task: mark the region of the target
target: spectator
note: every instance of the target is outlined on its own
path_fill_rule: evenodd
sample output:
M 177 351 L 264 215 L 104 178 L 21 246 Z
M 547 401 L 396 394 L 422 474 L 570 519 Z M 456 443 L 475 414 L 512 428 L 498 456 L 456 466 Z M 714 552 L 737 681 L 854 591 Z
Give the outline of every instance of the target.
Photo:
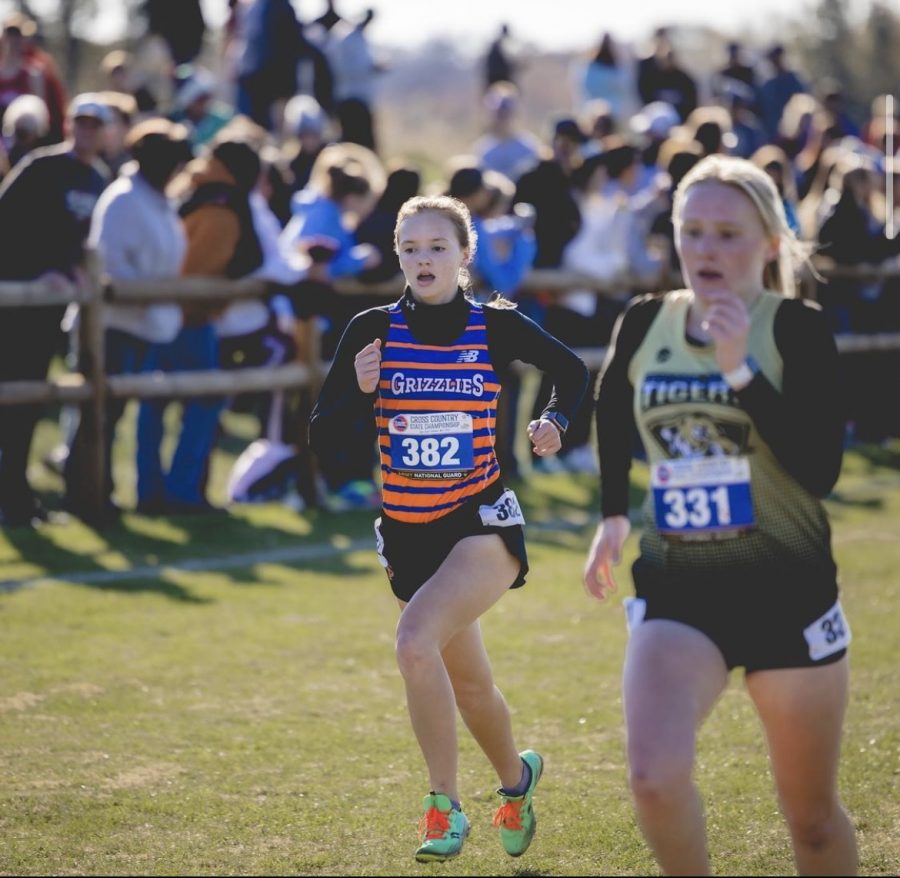
M 796 94 L 808 92 L 806 85 L 797 73 L 787 66 L 784 46 L 776 42 L 766 53 L 772 69 L 772 75 L 761 84 L 759 94 L 761 118 L 770 140 L 774 139 L 784 110 L 791 97 Z
M 566 118 L 557 121 L 554 127 L 551 144 L 551 155 L 541 158 L 536 166 L 519 178 L 513 204 L 530 204 L 535 211 L 534 228 L 536 251 L 533 264 L 537 268 L 556 268 L 560 265 L 564 248 L 578 231 L 581 222 L 580 211 L 572 191 L 572 175 L 582 162 L 580 151 L 585 135 L 574 119 Z M 529 315 L 541 321 L 535 312 Z
M 35 95 L 20 95 L 11 102 L 4 115 L 2 126 L 3 144 L 6 151 L 10 167 L 13 167 L 26 155 L 39 146 L 45 145 L 50 129 L 49 113 L 43 100 Z
M 792 166 L 785 152 L 779 147 L 773 144 L 766 144 L 753 153 L 750 159 L 752 163 L 769 175 L 773 181 L 781 198 L 788 226 L 797 237 L 801 237 L 797 212 L 798 202 L 797 191 Z
M 827 78 L 819 84 L 818 89 L 821 95 L 821 102 L 828 119 L 826 129 L 830 140 L 838 140 L 844 137 L 860 138 L 861 130 L 846 109 L 844 92 L 840 84 L 833 79 Z
M 541 147 L 537 138 L 529 132 L 520 130 L 518 125 L 519 103 L 519 91 L 513 83 L 499 82 L 490 87 L 485 94 L 483 102 L 488 119 L 486 133 L 474 142 L 473 151 L 483 169 L 498 171 L 516 183 L 522 174 L 536 165 L 540 157 Z
M 291 98 L 285 107 L 284 116 L 284 130 L 286 141 L 283 147 L 284 158 L 287 164 L 288 174 L 288 183 L 293 193 L 307 187 L 315 161 L 328 142 L 328 118 L 323 108 L 311 95 L 299 94 Z
M 143 11 L 146 17 L 148 34 L 159 36 L 163 41 L 171 57 L 174 66 L 193 63 L 201 52 L 206 29 L 201 0 L 178 0 L 177 4 L 170 0 L 143 0 Z
M 495 171 L 483 171 L 463 158 L 457 160 L 460 164 L 451 176 L 447 194 L 463 203 L 470 211 L 478 243 L 470 267 L 473 295 L 477 300 L 486 301 L 496 293 L 513 300 L 517 297 L 520 285 L 532 265 L 536 251 L 533 229 L 533 220 L 499 223 L 491 221 L 489 217 L 492 195 L 492 187 L 507 188 L 510 204 L 515 193 L 514 185 Z
M 43 76 L 45 89 L 43 97 L 46 103 L 49 116 L 49 130 L 47 136 L 48 143 L 55 143 L 64 139 L 64 124 L 67 101 L 67 93 L 60 70 L 52 55 L 42 47 L 36 22 L 24 15 L 18 15 L 24 42 L 23 53 L 27 62 L 37 68 Z
M 508 24 L 504 23 L 500 27 L 498 34 L 491 42 L 486 55 L 484 64 L 485 84 L 486 89 L 490 88 L 495 82 L 509 82 L 513 83 L 517 80 L 518 66 L 513 59 L 508 44 L 510 37 L 510 29 Z
M 400 163 L 389 171 L 384 191 L 369 214 L 358 226 L 356 236 L 358 242 L 372 244 L 381 255 L 381 262 L 373 268 L 363 270 L 358 276 L 363 283 L 380 283 L 397 278 L 400 274 L 400 263 L 395 249 L 394 236 L 398 214 L 402 205 L 409 199 L 419 194 L 421 183 L 421 173 L 416 167 Z
M 126 145 L 134 160 L 103 193 L 93 213 L 89 244 L 98 251 L 103 272 L 114 281 L 173 278 L 179 274 L 187 243 L 181 221 L 166 197 L 165 188 L 173 176 L 192 158 L 187 129 L 162 119 L 150 119 L 136 125 L 129 134 Z M 174 303 L 152 303 L 145 305 L 106 304 L 103 313 L 105 324 L 105 373 L 109 375 L 142 373 L 157 359 L 161 349 L 174 340 L 182 325 L 181 307 Z M 89 504 L 88 486 L 84 484 L 86 443 L 82 428 L 77 429 L 65 467 L 66 506 L 69 511 L 92 524 L 104 525 L 116 520 L 119 510 L 113 500 L 112 450 L 117 425 L 125 409 L 126 399 L 111 398 L 107 403 L 104 438 L 106 469 L 102 488 L 103 504 L 97 519 Z M 137 499 L 139 508 L 146 511 L 153 487 L 153 461 L 159 459 L 161 434 L 148 428 L 147 420 L 138 418 L 136 442 Z
M 171 114 L 172 121 L 185 125 L 190 133 L 191 142 L 195 148 L 209 143 L 234 116 L 232 108 L 216 98 L 216 80 L 210 72 L 203 68 L 195 68 L 191 74 L 182 81 L 174 96 L 175 111 Z
M 871 203 L 874 195 L 883 185 L 870 158 L 848 151 L 834 169 L 824 199 L 829 208 L 818 230 L 819 253 L 840 265 L 880 265 L 900 254 L 900 236 L 887 238 L 883 224 L 874 214 Z M 890 433 L 890 424 L 897 421 L 892 406 L 885 404 L 884 389 L 885 375 L 896 374 L 896 355 L 886 357 L 870 353 L 853 357 L 847 367 L 847 384 L 854 389 L 847 414 L 855 440 L 881 443 Z M 885 317 L 895 306 L 885 297 L 885 280 L 861 281 L 850 279 L 834 279 L 819 286 L 817 297 L 836 333 L 884 331 Z
M 104 128 L 103 146 L 101 156 L 113 176 L 117 175 L 125 164 L 131 159 L 126 143 L 130 131 L 137 117 L 137 103 L 132 94 L 121 92 L 106 91 L 97 93 L 110 110 L 110 120 Z
M 757 76 L 755 68 L 745 60 L 744 47 L 740 42 L 732 41 L 727 44 L 727 60 L 724 66 L 717 71 L 713 80 L 713 95 L 720 100 L 726 100 L 731 93 L 735 83 L 749 91 L 750 99 L 750 108 L 755 110 L 757 101 Z
M 177 182 L 183 198 L 180 210 L 188 242 L 180 274 L 236 279 L 247 276 L 263 263 L 263 251 L 253 223 L 249 197 L 260 176 L 260 161 L 255 149 L 240 140 L 226 140 L 216 143 L 209 153 L 191 163 Z M 218 431 L 218 420 L 225 402 L 219 397 L 195 397 L 184 401 L 180 431 L 168 474 L 157 455 L 147 462 L 147 480 L 141 510 L 150 513 L 192 514 L 216 510 L 204 494 L 206 471 Z M 182 305 L 183 325 L 175 340 L 158 351 L 158 361 L 147 366 L 165 371 L 193 371 L 219 368 L 219 344 L 214 322 L 222 307 L 193 303 Z M 143 400 L 138 415 L 152 448 L 162 439 L 166 401 Z
M 609 102 L 603 99 L 593 99 L 584 104 L 580 114 L 579 126 L 588 139 L 581 148 L 582 153 L 586 156 L 602 151 L 602 140 L 618 131 L 623 120 L 614 116 Z
M 650 54 L 638 61 L 637 86 L 640 99 L 645 105 L 657 101 L 664 101 L 674 107 L 683 122 L 698 105 L 697 86 L 693 78 L 679 64 L 666 29 L 661 27 L 655 32 L 652 50 Z
M 375 59 L 366 32 L 375 15 L 375 9 L 368 8 L 359 22 L 340 21 L 332 28 L 325 49 L 333 77 L 334 89 L 335 111 L 340 130 L 340 141 L 358 144 L 377 153 L 377 140 L 374 107 L 377 75 L 386 70 L 385 65 Z
M 680 118 L 674 107 L 664 101 L 655 101 L 643 107 L 641 111 L 633 116 L 630 121 L 630 129 L 641 140 L 641 166 L 638 188 L 644 188 L 652 184 L 659 171 L 658 156 L 661 147 L 679 125 Z
M 767 143 L 767 135 L 754 108 L 756 104 L 755 95 L 749 87 L 735 79 L 725 81 L 723 96 L 725 106 L 730 112 L 735 143 L 731 148 L 731 153 L 739 157 L 748 158 Z
M 114 50 L 105 55 L 101 62 L 100 69 L 104 77 L 106 88 L 110 91 L 130 95 L 134 98 L 135 106 L 132 115 L 140 114 L 144 115 L 157 113 L 158 100 L 135 68 L 133 55 L 122 50 Z
M 236 62 L 237 94 L 237 111 L 270 131 L 280 130 L 284 103 L 297 91 L 297 65 L 301 54 L 302 42 L 301 28 L 290 0 L 248 0 L 241 22 L 242 34 L 240 54 Z
M 294 293 L 294 302 L 299 318 L 315 318 L 322 325 L 321 354 L 324 360 L 330 361 L 346 326 L 356 312 L 369 303 L 368 298 L 335 293 L 332 282 L 338 278 L 355 276 L 380 264 L 380 255 L 374 245 L 357 243 L 356 229 L 369 213 L 384 188 L 384 171 L 376 155 L 358 144 L 343 143 L 325 146 L 314 165 L 308 186 L 295 194 L 292 204 L 293 216 L 281 235 L 282 249 L 291 254 L 305 253 L 316 263 L 325 263 L 322 281 L 301 283 Z M 361 416 L 354 437 L 340 450 L 320 458 L 321 489 L 326 507 L 332 511 L 373 507 L 379 500 L 374 481 L 374 431 Z
M 17 97 L 26 94 L 36 95 L 46 102 L 48 89 L 45 77 L 40 68 L 26 57 L 26 31 L 33 33 L 33 22 L 18 14 L 13 14 L 4 19 L 0 39 L 0 123 L 8 105 Z
M 608 104 L 613 118 L 619 120 L 627 118 L 635 111 L 638 103 L 633 72 L 630 65 L 625 62 L 620 49 L 609 32 L 605 32 L 588 60 L 577 65 L 575 69 L 576 99 L 576 106 L 583 108 L 588 102 L 599 99 L 605 100 Z
M 76 96 L 68 108 L 66 127 L 70 138 L 60 144 L 33 150 L 4 180 L 0 190 L 0 226 L 4 231 L 4 245 L 0 265 L 0 277 L 4 280 L 39 280 L 58 286 L 83 282 L 84 247 L 94 206 L 107 183 L 106 171 L 98 160 L 104 125 L 109 117 L 108 108 L 89 92 Z M 6 308 L 0 323 L 0 380 L 44 380 L 53 355 L 63 347 L 60 323 L 66 306 Z M 31 526 L 36 518 L 47 517 L 28 482 L 26 473 L 33 432 L 41 410 L 37 405 L 7 407 L 0 423 L 0 513 L 4 526 Z
M 700 145 L 703 156 L 718 154 L 729 154 L 737 142 L 732 130 L 732 121 L 729 113 L 725 108 L 717 105 L 709 105 L 696 108 L 685 122 L 685 133 Z

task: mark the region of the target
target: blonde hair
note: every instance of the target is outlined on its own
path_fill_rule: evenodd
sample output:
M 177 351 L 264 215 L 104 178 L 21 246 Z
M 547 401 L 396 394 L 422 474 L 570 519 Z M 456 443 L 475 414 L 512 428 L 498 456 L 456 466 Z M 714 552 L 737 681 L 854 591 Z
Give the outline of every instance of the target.
M 401 207 L 396 220 L 394 235 L 395 252 L 399 252 L 399 232 L 401 224 L 407 219 L 428 211 L 439 213 L 451 222 L 461 249 L 468 251 L 467 265 L 474 256 L 477 244 L 477 234 L 474 228 L 470 212 L 464 203 L 455 198 L 444 195 L 416 196 L 407 200 Z M 465 264 L 459 270 L 459 285 L 464 290 L 471 289 L 471 278 Z
M 675 192 L 672 215 L 676 231 L 680 225 L 687 192 L 697 184 L 711 182 L 728 186 L 744 194 L 754 205 L 767 235 L 778 238 L 780 243 L 777 259 L 766 266 L 763 277 L 764 285 L 789 297 L 797 296 L 796 273 L 800 267 L 809 263 L 810 248 L 799 240 L 788 225 L 782 201 L 775 185 L 769 175 L 748 160 L 731 156 L 711 155 L 698 162 L 685 176 Z

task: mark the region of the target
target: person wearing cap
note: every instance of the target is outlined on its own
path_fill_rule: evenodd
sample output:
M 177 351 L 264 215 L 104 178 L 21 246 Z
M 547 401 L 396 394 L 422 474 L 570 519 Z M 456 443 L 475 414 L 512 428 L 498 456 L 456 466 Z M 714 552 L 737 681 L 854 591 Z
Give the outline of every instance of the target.
M 193 157 L 186 128 L 161 118 L 143 120 L 131 129 L 124 145 L 134 160 L 124 165 L 118 178 L 103 192 L 93 213 L 88 244 L 97 250 L 104 274 L 114 280 L 155 280 L 178 277 L 186 247 L 186 238 L 180 218 L 164 194 L 167 183 Z M 174 302 L 135 305 L 107 304 L 103 311 L 105 334 L 105 374 L 110 375 L 146 372 L 154 350 L 173 341 L 182 326 L 181 308 Z M 75 434 L 64 470 L 67 511 L 89 521 L 94 513 L 85 501 L 85 486 L 80 479 L 85 450 L 85 436 L 79 428 Z M 106 468 L 103 492 L 105 504 L 98 525 L 114 522 L 119 510 L 114 503 L 111 456 L 116 427 L 125 409 L 125 399 L 108 400 L 105 424 Z M 159 436 L 149 435 L 144 422 L 138 419 L 136 442 L 137 495 L 139 507 L 147 492 L 147 460 L 159 455 Z
M 185 125 L 190 133 L 190 140 L 195 148 L 209 143 L 235 115 L 231 107 L 216 98 L 216 80 L 210 72 L 202 68 L 197 68 L 193 73 L 184 79 L 174 96 L 174 111 L 170 116 L 171 121 Z
M 308 184 L 313 167 L 318 156 L 329 141 L 328 132 L 328 118 L 324 109 L 313 96 L 305 94 L 297 94 L 287 102 L 284 112 L 284 128 L 285 142 L 282 148 L 283 155 L 289 174 L 289 184 L 293 193 L 302 190 Z
M 98 157 L 108 110 L 92 93 L 83 93 L 72 100 L 67 113 L 67 141 L 34 150 L 19 163 L 0 185 L 0 226 L 3 230 L 4 244 L 0 261 L 0 280 L 38 280 L 57 286 L 84 282 L 82 262 L 93 209 L 108 180 L 107 170 Z M 0 321 L 0 380 L 45 380 L 52 357 L 65 346 L 60 323 L 67 306 L 54 306 L 5 308 Z M 34 429 L 41 412 L 40 406 L 25 405 L 6 408 L 0 421 L 0 515 L 5 526 L 27 526 L 44 514 L 27 479 L 26 468 Z
M 28 94 L 17 97 L 8 106 L 2 122 L 2 135 L 10 167 L 14 167 L 20 159 L 37 147 L 45 143 L 50 129 L 49 113 L 45 102 L 37 96 Z

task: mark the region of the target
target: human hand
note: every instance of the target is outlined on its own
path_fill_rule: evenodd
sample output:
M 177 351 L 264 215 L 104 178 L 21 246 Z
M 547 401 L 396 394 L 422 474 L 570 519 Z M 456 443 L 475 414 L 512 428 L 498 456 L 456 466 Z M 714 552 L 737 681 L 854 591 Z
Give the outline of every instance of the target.
M 715 355 L 718 366 L 723 374 L 730 372 L 739 367 L 747 357 L 750 320 L 748 308 L 743 299 L 735 293 L 725 288 L 704 294 L 706 308 L 700 327 L 709 334 L 715 344 Z
M 584 569 L 583 582 L 586 592 L 601 602 L 605 600 L 611 592 L 616 590 L 617 585 L 612 574 L 612 567 L 620 563 L 623 546 L 630 532 L 630 522 L 627 516 L 610 516 L 599 524 L 590 548 Z
M 527 433 L 532 443 L 534 453 L 542 457 L 554 454 L 560 450 L 562 442 L 560 432 L 551 421 L 542 418 L 529 422 L 527 429 Z
M 367 345 L 356 355 L 354 364 L 359 387 L 365 393 L 371 393 L 376 390 L 380 376 L 381 352 L 382 340 L 377 338 L 373 342 Z

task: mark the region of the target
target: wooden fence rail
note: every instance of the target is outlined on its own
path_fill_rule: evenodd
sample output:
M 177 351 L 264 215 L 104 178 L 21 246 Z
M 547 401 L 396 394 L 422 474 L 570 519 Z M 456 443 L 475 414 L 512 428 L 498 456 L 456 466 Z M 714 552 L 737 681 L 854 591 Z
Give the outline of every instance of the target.
M 104 433 L 106 398 L 181 398 L 205 395 L 229 396 L 238 393 L 302 387 L 313 399 L 330 364 L 320 359 L 320 340 L 316 321 L 305 321 L 303 342 L 297 362 L 272 367 L 131 375 L 106 375 L 103 309 L 109 304 L 142 304 L 164 301 L 199 301 L 224 303 L 267 296 L 271 289 L 265 281 L 191 277 L 152 281 L 113 281 L 101 275 L 96 254 L 89 254 L 87 280 L 83 286 L 38 282 L 0 282 L 0 308 L 30 306 L 57 306 L 78 303 L 80 307 L 80 346 L 83 372 L 65 374 L 48 381 L 0 382 L 0 405 L 32 404 L 81 404 L 85 435 L 92 449 L 85 484 L 92 486 L 87 509 L 99 519 L 104 500 L 101 494 L 105 464 Z M 638 287 L 625 276 L 606 283 L 575 272 L 556 269 L 533 269 L 522 284 L 522 291 L 556 296 L 575 289 L 590 290 L 601 296 L 624 300 Z M 900 277 L 900 267 L 836 266 L 817 259 L 816 269 L 824 279 L 853 279 L 861 282 Z M 835 339 L 840 353 L 900 350 L 900 333 L 840 335 Z M 397 297 L 403 285 L 401 277 L 374 286 L 352 280 L 341 281 L 335 288 L 339 294 Z M 576 350 L 591 370 L 599 369 L 607 352 L 605 346 Z M 814 298 L 818 279 L 808 272 L 802 288 L 805 296 Z M 664 279 L 663 286 L 677 286 L 682 282 L 678 276 Z M 303 449 L 306 465 L 313 466 L 307 449 Z

